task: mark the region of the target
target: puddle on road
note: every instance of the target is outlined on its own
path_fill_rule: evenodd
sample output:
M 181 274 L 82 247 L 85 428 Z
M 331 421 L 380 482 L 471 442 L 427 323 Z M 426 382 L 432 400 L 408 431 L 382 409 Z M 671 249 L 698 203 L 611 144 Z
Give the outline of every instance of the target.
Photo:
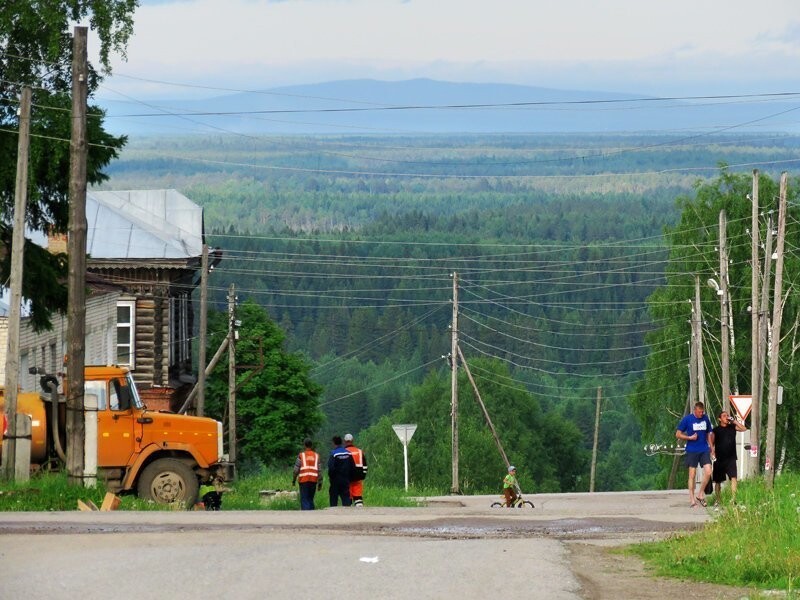
M 562 539 L 615 537 L 622 533 L 630 534 L 645 533 L 661 533 L 694 528 L 692 524 L 661 523 L 630 518 L 611 518 L 574 519 L 523 521 L 514 520 L 513 524 L 509 523 L 498 524 L 496 520 L 486 521 L 465 519 L 457 521 L 441 521 L 411 524 L 375 526 L 370 527 L 375 533 L 453 539 L 484 538 L 552 537 Z M 368 532 L 360 526 L 354 530 Z

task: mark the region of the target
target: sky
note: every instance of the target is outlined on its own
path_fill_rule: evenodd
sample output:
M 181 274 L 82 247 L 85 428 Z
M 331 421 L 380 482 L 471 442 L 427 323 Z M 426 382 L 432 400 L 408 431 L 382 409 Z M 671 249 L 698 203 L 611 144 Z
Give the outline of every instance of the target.
M 345 79 L 367 78 L 393 81 L 423 77 L 448 81 L 508 83 L 563 89 L 640 93 L 660 96 L 800 92 L 800 3 L 796 0 L 668 0 L 141 0 L 135 16 L 134 35 L 129 44 L 126 62 L 115 56 L 112 76 L 106 80 L 97 98 L 125 95 L 138 99 L 219 96 L 221 89 L 250 90 Z

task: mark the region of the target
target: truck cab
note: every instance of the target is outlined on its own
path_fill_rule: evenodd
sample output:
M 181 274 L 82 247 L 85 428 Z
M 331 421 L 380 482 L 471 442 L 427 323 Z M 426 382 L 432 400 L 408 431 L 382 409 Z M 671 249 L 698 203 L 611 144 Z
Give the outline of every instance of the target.
M 223 452 L 223 431 L 221 423 L 209 418 L 148 410 L 140 398 L 131 374 L 126 367 L 112 366 L 85 366 L 84 404 L 87 418 L 91 419 L 91 413 L 96 411 L 96 476 L 114 493 L 134 491 L 141 497 L 161 504 L 178 503 L 189 505 L 196 501 L 200 484 L 215 481 L 230 481 L 234 475 L 234 469 Z M 55 448 L 61 456 L 66 445 L 65 398 L 57 391 L 58 379 L 49 375 L 42 378 L 42 385 L 49 393 L 38 395 L 21 393 L 18 397 L 18 412 L 32 415 L 32 463 L 42 463 L 51 459 Z M 62 389 L 67 389 L 66 382 L 62 382 Z

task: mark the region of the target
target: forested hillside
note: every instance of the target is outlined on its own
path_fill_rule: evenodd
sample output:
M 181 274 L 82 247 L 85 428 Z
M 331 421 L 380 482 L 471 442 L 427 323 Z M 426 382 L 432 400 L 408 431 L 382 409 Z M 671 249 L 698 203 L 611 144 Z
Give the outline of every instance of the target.
M 216 306 L 223 311 L 228 284 L 235 283 L 238 295 L 263 307 L 287 336 L 287 348 L 312 360 L 311 378 L 323 387 L 320 404 L 327 420 L 318 433 L 323 440 L 333 432 L 361 432 L 374 458 L 385 465 L 373 471 L 378 479 L 398 477 L 390 422 L 418 422 L 417 451 L 448 460 L 453 277 L 457 277 L 459 346 L 500 431 L 506 449 L 532 488 L 555 490 L 587 489 L 596 396 L 602 399 L 597 490 L 654 487 L 659 464 L 644 455 L 642 444 L 669 440 L 642 437 L 627 400 L 653 355 L 644 337 L 663 324 L 648 311 L 646 301 L 664 282 L 669 249 L 662 232 L 680 218 L 675 199 L 693 196 L 693 183 L 705 175 L 716 176 L 719 161 L 747 171 L 756 163 L 797 157 L 798 139 L 786 137 L 553 136 L 272 138 L 227 137 L 136 142 L 111 169 L 111 188 L 175 187 L 205 207 L 209 244 L 222 249 L 225 257 L 210 279 Z M 474 405 L 470 384 L 460 368 L 459 395 L 464 417 L 462 444 L 469 489 L 492 490 L 503 464 Z M 665 378 L 683 377 L 688 329 L 660 340 L 658 352 L 673 358 L 657 363 Z M 450 470 L 442 466 L 419 478 L 421 483 L 446 487 Z

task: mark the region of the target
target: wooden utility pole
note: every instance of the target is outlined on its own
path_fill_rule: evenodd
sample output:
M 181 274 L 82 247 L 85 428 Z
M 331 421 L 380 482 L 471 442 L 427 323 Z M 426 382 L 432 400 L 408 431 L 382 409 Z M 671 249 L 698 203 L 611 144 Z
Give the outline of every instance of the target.
M 87 165 L 87 151 L 86 112 L 88 89 L 87 27 L 75 27 L 74 32 L 72 71 L 72 129 L 70 150 L 68 253 L 68 322 L 66 335 L 68 344 L 67 371 L 68 386 L 66 407 L 67 457 L 67 475 L 69 484 L 77 484 L 83 481 L 85 435 L 84 408 L 85 313 L 86 294 L 85 290 L 87 229 L 86 211 Z
M 458 381 L 457 377 L 458 359 L 458 277 L 457 272 L 452 273 L 453 285 L 453 304 L 451 338 L 451 440 L 452 462 L 452 478 L 451 493 L 456 494 L 460 494 L 459 477 L 459 447 L 458 424 Z
M 719 215 L 720 269 L 720 278 L 719 287 L 721 315 L 721 339 L 722 405 L 724 411 L 730 412 L 730 364 L 729 352 L 730 336 L 728 314 L 729 310 L 728 301 L 728 261 L 726 241 L 726 231 L 727 223 L 725 210 L 721 210 Z
M 695 350 L 696 354 L 696 370 L 698 401 L 706 404 L 705 389 L 705 380 L 702 337 L 702 325 L 703 327 L 700 299 L 700 281 L 699 276 L 695 276 L 695 308 L 696 330 Z
M 697 322 L 695 314 L 695 309 L 694 302 L 692 302 L 691 336 L 690 345 L 689 380 L 689 391 L 687 401 L 687 414 L 691 411 L 698 398 L 697 387 L 697 352 L 696 348 L 697 340 Z
M 228 381 L 229 386 L 228 401 L 229 427 L 229 459 L 232 463 L 236 461 L 236 362 L 235 350 L 237 334 L 236 326 L 235 311 L 236 298 L 234 284 L 230 284 L 228 298 L 229 328 L 228 337 L 229 376 Z
M 17 168 L 16 174 L 15 203 L 11 250 L 10 291 L 10 299 L 8 321 L 8 331 L 5 378 L 5 417 L 8 431 L 3 435 L 2 452 L 2 476 L 4 480 L 15 481 L 15 467 L 17 455 L 17 396 L 19 384 L 19 353 L 24 253 L 25 239 L 24 235 L 27 200 L 30 131 L 31 95 L 31 88 L 24 87 L 20 96 Z
M 228 346 L 229 340 L 227 335 L 222 341 L 220 346 L 215 353 L 211 360 L 206 367 L 204 371 L 207 378 L 216 366 L 224 353 Z M 179 414 L 185 414 L 198 392 L 199 385 L 195 383 L 195 385 L 178 411 Z
M 765 479 L 768 488 L 772 488 L 774 482 L 775 462 L 776 415 L 777 407 L 780 335 L 783 309 L 782 283 L 784 256 L 784 248 L 787 206 L 787 172 L 781 174 L 780 187 L 777 243 L 776 248 L 777 257 L 774 282 L 772 328 L 770 350 L 770 361 L 768 399 L 767 430 L 765 468 Z
M 760 279 L 759 266 L 759 247 L 760 243 L 759 228 L 759 172 L 756 168 L 753 172 L 751 200 L 751 387 L 752 402 L 751 408 L 750 444 L 757 449 L 759 444 L 760 424 L 761 372 L 759 362 L 760 349 L 759 338 L 759 320 L 760 316 L 759 303 L 759 283 Z M 747 461 L 745 467 L 746 476 L 756 476 L 759 472 L 759 455 L 754 456 L 750 453 L 746 453 Z
M 458 355 L 465 370 L 465 372 L 473 388 L 476 399 L 482 411 L 488 426 L 503 460 L 506 466 L 509 467 L 510 463 L 508 459 L 498 435 L 495 429 L 489 414 L 481 397 L 478 388 L 470 371 L 467 363 L 459 346 L 458 349 Z
M 196 414 L 199 416 L 204 416 L 205 393 L 206 379 L 206 355 L 207 333 L 208 288 L 208 245 L 204 242 L 202 248 L 201 267 L 200 290 L 200 312 L 199 335 L 198 362 L 198 376 Z
M 602 388 L 598 386 L 597 391 L 596 408 L 592 458 L 590 474 L 590 481 L 589 492 L 595 492 L 596 467 L 599 432 L 600 415 Z
M 769 210 L 767 218 L 766 233 L 763 268 L 762 266 L 761 294 L 759 307 L 758 328 L 758 383 L 758 437 L 751 444 L 755 443 L 757 451 L 756 466 L 756 474 L 761 472 L 760 441 L 763 429 L 763 416 L 765 371 L 767 354 L 769 321 L 768 317 L 769 307 L 769 293 L 772 264 L 773 226 L 772 210 Z M 751 422 L 755 422 L 755 417 L 751 417 Z

